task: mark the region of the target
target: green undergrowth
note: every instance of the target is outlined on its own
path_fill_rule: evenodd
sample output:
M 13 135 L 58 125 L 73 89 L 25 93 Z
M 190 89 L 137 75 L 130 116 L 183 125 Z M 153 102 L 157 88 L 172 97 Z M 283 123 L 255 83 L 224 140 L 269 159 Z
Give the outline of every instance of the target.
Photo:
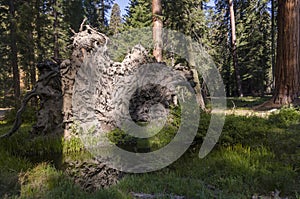
M 100 190 L 94 193 L 90 193 L 86 192 L 76 185 L 61 171 L 56 170 L 55 168 L 46 163 L 41 163 L 36 166 L 28 171 L 21 174 L 19 178 L 20 184 L 21 184 L 20 195 L 18 198 L 22 199 L 22 198 L 26 199 L 30 198 L 34 199 L 38 198 L 49 199 L 57 198 L 61 199 L 80 198 L 80 199 L 87 198 L 93 198 L 97 199 L 102 198 L 124 198 L 122 193 L 115 189 L 105 190 L 107 189 Z
M 84 147 L 80 139 L 81 138 L 73 137 L 69 139 L 65 139 L 62 135 L 53 134 L 45 135 L 32 135 L 30 132 L 32 125 L 30 124 L 23 124 L 18 132 L 12 136 L 8 138 L 0 140 L 1 148 L 5 148 L 5 150 L 12 154 L 25 156 L 28 155 L 39 155 L 61 153 L 65 154 L 78 153 L 84 151 Z M 8 132 L 11 127 L 11 125 L 6 124 L 1 126 L 0 134 L 4 134 L 4 133 Z
M 299 188 L 299 182 L 297 185 L 297 173 L 289 166 L 277 161 L 274 154 L 265 148 L 253 149 L 239 145 L 233 147 L 223 148 L 212 153 L 203 160 L 199 159 L 196 153 L 189 153 L 168 167 L 158 172 L 146 174 L 136 174 L 125 177 L 119 186 L 125 190 L 132 190 L 135 192 L 158 193 L 182 195 L 188 198 L 249 198 L 256 193 L 268 195 L 274 189 L 280 190 L 283 195 L 288 195 L 293 196 Z
M 73 183 L 64 172 L 56 169 L 50 161 L 41 160 L 32 162 L 31 155 L 58 153 L 65 155 L 74 154 L 67 156 L 75 160 L 83 157 L 78 154 L 85 150 L 79 139 L 75 138 L 66 141 L 60 136 L 32 136 L 29 132 L 31 124 L 27 123 L 11 138 L 0 140 L 0 197 L 16 198 L 132 198 L 132 193 L 145 193 L 157 195 L 161 198 L 169 198 L 176 195 L 191 198 L 250 198 L 255 194 L 259 195 L 270 196 L 270 192 L 277 190 L 281 192 L 280 196 L 287 196 L 291 198 L 299 198 L 300 188 L 300 136 L 299 132 L 300 126 L 300 111 L 291 107 L 265 118 L 253 116 L 238 116 L 232 115 L 226 116 L 225 124 L 219 141 L 212 152 L 202 160 L 198 156 L 199 150 L 208 128 L 211 115 L 202 112 L 198 133 L 192 146 L 181 158 L 169 166 L 159 171 L 143 174 L 126 174 L 117 185 L 91 193 L 86 192 Z M 107 134 L 112 142 L 123 146 L 130 145 L 133 151 L 140 147 L 147 147 L 154 151 L 166 145 L 174 136 L 180 125 L 180 110 L 174 110 L 174 116 L 156 136 L 142 141 L 129 136 L 117 129 Z M 12 125 L 2 122 L 0 134 L 6 133 Z M 84 158 L 90 158 L 89 154 Z

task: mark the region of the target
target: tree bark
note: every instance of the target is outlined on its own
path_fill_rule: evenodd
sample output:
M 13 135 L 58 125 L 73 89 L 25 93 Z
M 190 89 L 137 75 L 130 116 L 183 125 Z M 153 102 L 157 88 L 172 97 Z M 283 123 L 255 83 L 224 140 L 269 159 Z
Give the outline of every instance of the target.
M 230 16 L 231 27 L 232 45 L 232 51 L 233 61 L 235 73 L 237 85 L 237 92 L 240 97 L 242 97 L 243 96 L 242 87 L 241 79 L 238 64 L 237 47 L 236 40 L 237 42 L 236 35 L 235 18 L 235 16 L 233 4 L 233 0 L 229 0 Z
M 101 8 L 102 6 L 101 11 L 101 25 L 102 27 L 100 28 L 104 29 L 105 27 L 105 1 L 103 0 L 101 0 Z
M 153 0 L 152 2 L 152 6 L 153 24 L 153 40 L 154 44 L 153 55 L 156 59 L 158 62 L 162 62 L 163 58 L 163 43 L 162 34 L 163 30 L 162 11 L 162 7 L 161 0 Z
M 11 39 L 10 43 L 11 53 L 11 62 L 13 73 L 14 90 L 15 100 L 16 105 L 17 105 L 19 100 L 20 100 L 20 77 L 18 63 L 18 59 L 17 52 L 18 52 L 17 48 L 17 44 L 16 37 L 17 37 L 16 32 L 15 9 L 14 2 L 15 1 L 11 0 L 9 2 L 10 21 L 10 35 Z
M 277 55 L 276 59 L 275 82 L 275 90 L 274 95 L 272 99 L 274 104 L 284 105 L 292 103 L 299 96 L 300 92 L 300 38 L 300 31 L 299 27 L 300 21 L 300 0 L 279 0 L 278 11 L 278 32 Z
M 272 25 L 271 36 L 272 47 L 271 51 L 272 55 L 272 75 L 273 87 L 271 88 L 274 88 L 275 82 L 275 62 L 276 64 L 275 57 L 276 59 L 275 54 L 275 0 L 271 0 L 271 21 Z

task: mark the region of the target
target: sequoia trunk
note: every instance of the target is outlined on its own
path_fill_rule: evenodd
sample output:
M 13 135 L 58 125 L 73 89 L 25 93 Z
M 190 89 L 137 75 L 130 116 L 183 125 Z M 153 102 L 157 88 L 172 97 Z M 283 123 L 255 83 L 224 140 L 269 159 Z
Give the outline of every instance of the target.
M 300 33 L 299 29 L 300 19 L 300 0 L 279 0 L 278 11 L 278 36 L 276 65 L 275 78 L 275 90 L 273 98 L 273 102 L 276 104 L 283 105 L 292 103 L 299 95 L 300 87 L 300 39 L 299 41 Z

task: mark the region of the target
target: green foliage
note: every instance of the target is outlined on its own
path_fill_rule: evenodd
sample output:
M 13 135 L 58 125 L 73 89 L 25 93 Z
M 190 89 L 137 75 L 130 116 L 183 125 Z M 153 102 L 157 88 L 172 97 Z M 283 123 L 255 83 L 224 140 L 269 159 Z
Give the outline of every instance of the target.
M 65 15 L 65 19 L 67 23 L 68 25 L 69 23 L 70 28 L 75 31 L 78 32 L 81 24 L 84 18 L 85 12 L 85 10 L 82 4 L 83 1 L 81 0 L 74 0 L 70 1 L 64 1 L 63 12 Z
M 4 149 L 0 148 L 0 188 L 1 186 L 0 193 L 0 197 L 4 195 L 10 195 L 18 192 L 19 187 L 18 180 L 18 173 L 26 170 L 30 168 L 31 168 L 32 164 L 27 160 L 19 157 L 13 156 L 6 151 Z
M 279 113 L 278 114 L 274 114 L 270 115 L 270 122 L 278 127 L 283 128 L 287 128 L 293 125 L 299 125 L 300 123 L 300 114 L 299 110 L 297 110 L 293 108 L 284 108 L 286 109 L 281 109 Z
M 9 139 L 0 141 L 0 185 L 4 188 L 1 193 L 16 199 L 18 190 L 22 190 L 19 198 L 34 198 L 38 197 L 47 198 L 130 198 L 130 192 L 140 193 L 163 194 L 166 199 L 170 195 L 181 195 L 191 198 L 249 198 L 255 193 L 265 195 L 276 189 L 280 191 L 282 196 L 296 197 L 300 186 L 298 181 L 300 168 L 299 127 L 299 110 L 290 108 L 273 114 L 268 118 L 262 118 L 251 116 L 246 117 L 230 115 L 226 117 L 223 133 L 218 144 L 210 154 L 203 159 L 199 159 L 198 154 L 201 142 L 206 134 L 211 115 L 207 113 L 201 113 L 201 120 L 196 142 L 185 155 L 169 166 L 159 171 L 145 174 L 128 174 L 116 185 L 104 190 L 100 190 L 94 193 L 86 193 L 66 177 L 63 172 L 57 170 L 45 163 L 39 164 L 34 167 L 32 163 L 24 158 L 33 151 L 41 151 L 45 153 L 61 151 L 65 155 L 72 153 L 78 154 L 82 152 L 80 140 L 76 138 L 67 140 L 44 136 L 31 138 L 27 132 L 30 126 L 25 124 L 19 132 Z M 173 117 L 168 119 L 168 125 L 157 135 L 143 143 L 137 138 L 135 147 L 150 147 L 152 151 L 161 148 L 169 142 L 177 131 L 180 121 L 180 109 L 173 108 L 172 113 Z M 127 137 L 121 130 L 114 130 L 108 135 L 111 140 L 116 143 L 120 142 L 126 146 L 133 137 Z M 5 132 L 10 126 L 2 125 L 1 131 Z M 89 153 L 84 158 L 91 158 Z M 74 155 L 75 159 L 83 158 Z M 24 174 L 19 174 L 22 170 Z M 137 145 L 141 142 L 142 146 Z
M 111 14 L 109 28 L 109 34 L 113 35 L 117 34 L 120 30 L 122 23 L 121 25 L 122 21 L 121 16 L 121 12 L 120 8 L 118 4 L 114 4 L 112 9 Z
M 84 14 L 87 19 L 89 24 L 104 33 L 107 31 L 108 21 L 106 17 L 106 15 L 108 11 L 108 9 L 110 9 L 113 2 L 113 0 L 101 0 L 103 1 L 95 0 L 86 0 L 82 1 L 82 6 L 84 10 Z
M 208 189 L 204 182 L 200 180 L 193 178 L 193 176 L 185 177 L 178 176 L 178 171 L 170 171 L 167 169 L 157 172 L 153 173 L 139 174 L 128 175 L 116 186 L 125 192 L 130 190 L 136 193 L 149 193 L 158 195 L 162 196 L 158 198 L 172 198 L 172 196 L 177 195 L 185 196 L 188 198 L 214 198 L 214 196 L 219 195 L 214 193 L 214 191 Z
M 36 108 L 34 107 L 27 107 L 23 113 L 22 116 L 22 122 L 28 124 L 36 122 Z M 5 116 L 7 124 L 13 124 L 16 118 L 17 110 L 15 109 L 10 110 L 12 111 L 7 112 Z
M 123 131 L 117 128 L 107 134 L 108 138 L 112 143 L 120 145 L 127 145 L 136 144 L 137 140 L 138 139 L 127 134 Z
M 271 23 L 270 14 L 268 6 L 268 1 L 244 1 L 234 0 L 234 6 L 236 22 L 237 46 L 238 60 L 242 81 L 242 85 L 244 93 L 250 95 L 258 95 L 262 96 L 271 82 L 271 32 Z M 234 72 L 232 60 L 230 43 L 228 40 L 228 33 L 230 33 L 230 22 L 228 1 L 216 1 L 216 7 L 209 10 L 208 20 L 210 36 L 208 37 L 210 41 L 209 47 L 209 51 L 221 72 L 226 86 L 227 96 L 235 95 L 236 91 Z
M 32 169 L 22 174 L 20 178 L 21 188 L 20 199 L 25 198 L 23 199 L 36 198 L 43 198 L 47 199 L 58 198 L 64 199 L 75 198 L 79 199 L 90 198 L 104 198 L 102 199 L 109 198 L 123 198 L 121 194 L 117 190 L 111 189 L 113 190 L 100 190 L 94 193 L 88 193 L 84 191 L 76 185 L 60 171 L 57 171 L 56 169 L 45 163 L 41 163 Z
M 239 144 L 231 147 L 222 148 L 219 150 L 214 152 L 203 160 L 193 159 L 193 162 L 184 175 L 188 176 L 201 177 L 205 182 L 210 183 L 222 190 L 228 194 L 237 193 L 244 196 L 250 197 L 252 193 L 263 193 L 267 194 L 269 191 L 277 189 L 286 193 L 291 192 L 297 188 L 294 185 L 297 178 L 297 173 L 290 166 L 286 166 L 283 162 L 276 161 L 276 155 L 269 150 L 263 147 L 253 148 L 243 146 Z
M 119 146 L 127 149 L 131 151 L 134 151 L 145 148 L 149 148 L 150 151 L 154 151 L 159 149 L 165 146 L 166 145 L 173 139 L 177 132 L 180 125 L 180 107 L 174 107 L 170 109 L 170 115 L 165 126 L 161 129 L 156 129 L 158 128 L 154 127 L 150 130 L 157 134 L 153 137 L 146 139 L 137 138 L 129 135 L 120 129 L 117 128 L 107 134 L 107 136 L 111 142 Z
M 43 156 L 49 154 L 65 154 L 80 153 L 84 151 L 84 146 L 80 139 L 76 137 L 72 137 L 68 139 L 64 139 L 61 135 L 43 135 L 35 136 L 30 133 L 31 128 L 31 124 L 23 124 L 18 132 L 11 137 L 6 139 L 0 139 L 0 146 L 11 154 L 17 155 L 30 156 Z M 1 127 L 0 135 L 6 133 L 10 130 L 11 126 L 6 124 Z
M 127 30 L 133 28 L 137 28 L 150 27 L 152 23 L 151 3 L 151 1 L 147 0 L 131 0 L 130 3 L 129 7 L 127 11 L 127 17 L 126 15 L 125 20 L 124 29 Z

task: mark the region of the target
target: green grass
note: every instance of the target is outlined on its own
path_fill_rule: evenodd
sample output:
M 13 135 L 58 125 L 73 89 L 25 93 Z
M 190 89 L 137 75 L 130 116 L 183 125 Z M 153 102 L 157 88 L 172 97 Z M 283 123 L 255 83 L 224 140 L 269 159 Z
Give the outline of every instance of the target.
M 37 136 L 30 134 L 32 124 L 26 123 L 21 126 L 20 130 L 12 136 L 6 139 L 0 140 L 1 149 L 3 148 L 10 153 L 14 155 L 29 156 L 49 154 L 58 153 L 68 154 L 73 153 L 78 153 L 84 151 L 84 147 L 80 139 L 81 138 L 73 137 L 71 139 L 65 140 L 62 135 L 53 135 L 51 134 L 47 135 L 43 135 Z M 6 124 L 1 125 L 0 135 L 1 135 L 9 131 L 12 125 Z
M 203 159 L 198 159 L 198 153 L 210 121 L 210 114 L 202 113 L 197 137 L 193 146 L 178 160 L 166 168 L 159 171 L 143 174 L 126 174 L 117 185 L 91 193 L 86 192 L 72 182 L 64 172 L 56 169 L 50 163 L 36 162 L 30 161 L 30 156 L 50 153 L 75 154 L 72 159 L 80 158 L 79 152 L 85 151 L 79 139 L 65 140 L 58 136 L 33 136 L 28 133 L 31 124 L 25 124 L 17 134 L 8 139 L 0 141 L 0 197 L 18 198 L 132 198 L 130 193 L 141 193 L 156 194 L 164 198 L 168 198 L 172 195 L 186 196 L 188 198 L 250 198 L 255 194 L 269 196 L 271 191 L 279 190 L 282 196 L 289 196 L 289 198 L 299 198 L 300 188 L 300 136 L 299 132 L 300 126 L 300 112 L 295 109 L 284 109 L 277 113 L 272 115 L 268 118 L 238 116 L 230 115 L 226 119 L 222 135 L 217 145 L 211 153 Z M 180 124 L 180 120 L 175 117 L 158 135 L 148 140 L 147 144 L 154 149 L 164 146 L 169 141 Z M 133 139 L 124 135 L 120 131 L 115 131 L 110 134 L 110 139 L 115 142 L 127 143 Z M 11 126 L 3 121 L 0 125 L 0 134 L 5 133 Z
M 119 193 L 116 189 L 108 190 L 100 190 L 94 193 L 88 193 L 83 190 L 72 182 L 68 177 L 64 175 L 62 171 L 58 171 L 54 168 L 45 163 L 42 163 L 24 173 L 20 177 L 20 183 L 22 184 L 19 198 L 25 198 L 23 199 L 33 198 L 33 199 L 37 198 L 50 199 L 57 198 L 61 199 L 80 198 L 117 198 L 123 198 L 121 193 Z

